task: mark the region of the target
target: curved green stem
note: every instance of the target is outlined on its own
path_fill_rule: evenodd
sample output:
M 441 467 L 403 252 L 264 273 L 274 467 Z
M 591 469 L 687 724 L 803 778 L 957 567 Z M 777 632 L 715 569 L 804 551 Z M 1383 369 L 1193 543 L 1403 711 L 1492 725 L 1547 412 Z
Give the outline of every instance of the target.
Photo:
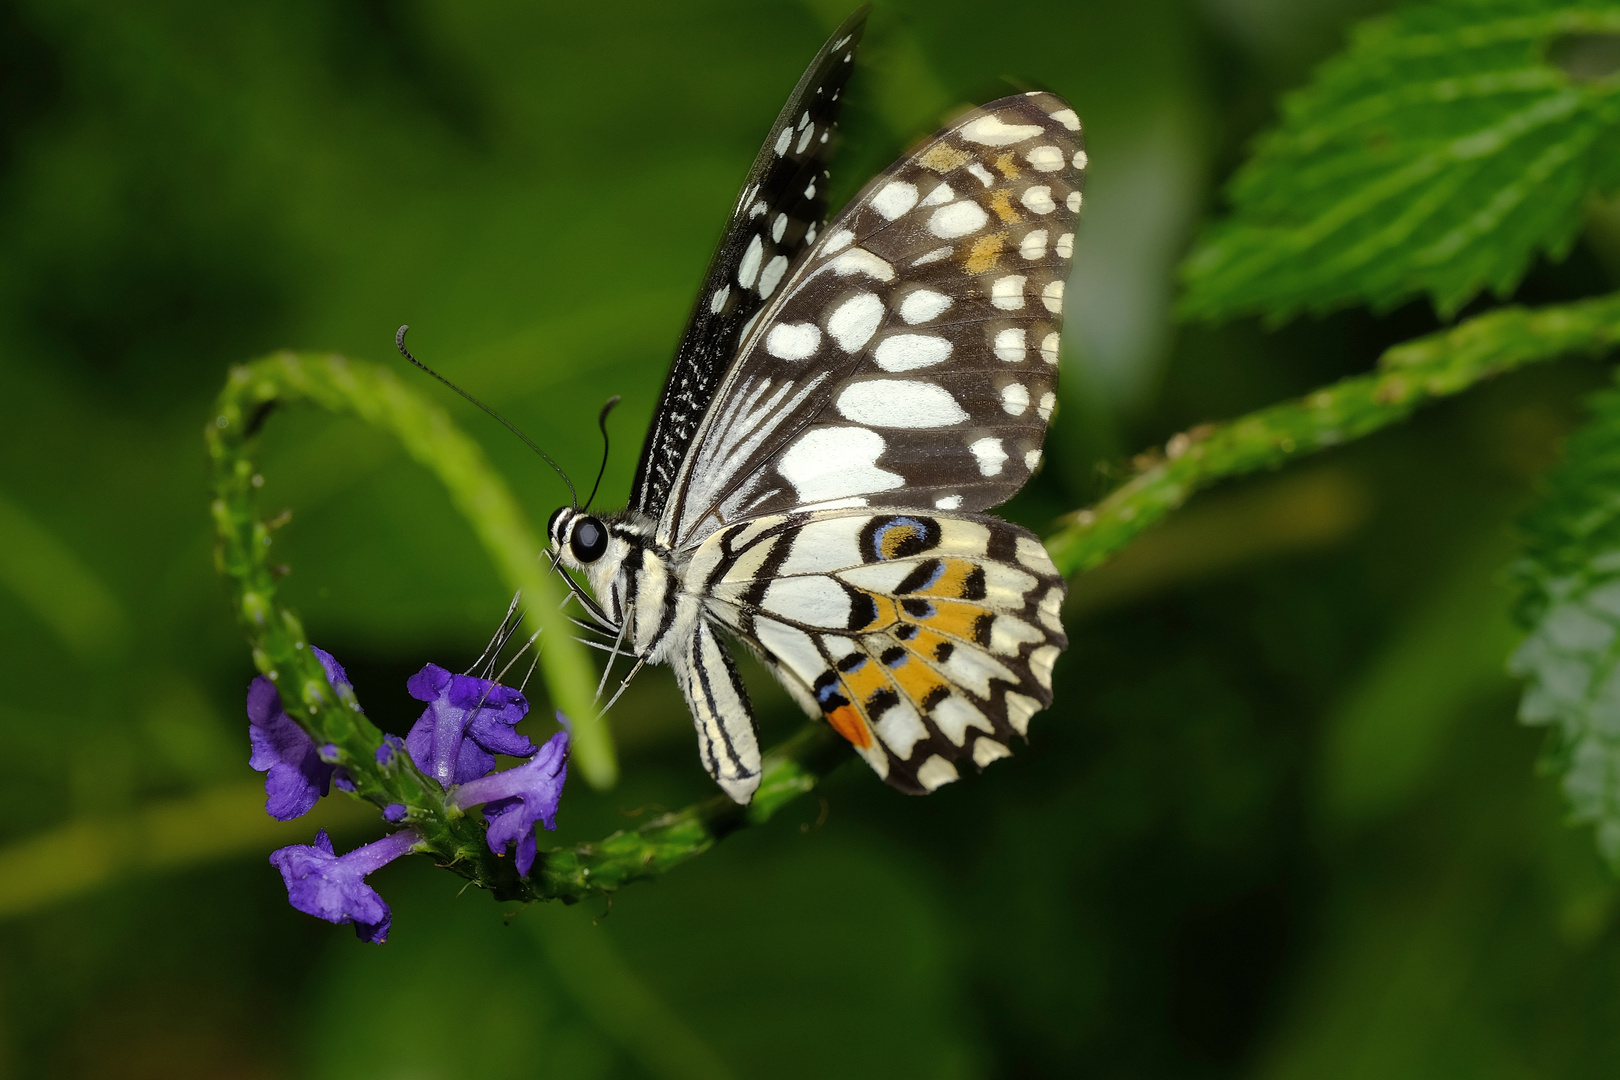
M 1357 439 L 1407 418 L 1422 404 L 1461 392 L 1483 380 L 1526 365 L 1577 353 L 1599 355 L 1620 342 L 1620 294 L 1541 310 L 1510 307 L 1483 314 L 1452 328 L 1388 349 L 1372 374 L 1346 379 L 1294 401 L 1269 407 L 1232 421 L 1199 427 L 1173 437 L 1150 464 L 1091 508 L 1066 516 L 1045 543 L 1058 568 L 1068 576 L 1098 567 L 1142 531 L 1185 502 L 1194 493 L 1222 479 L 1277 467 L 1307 454 Z

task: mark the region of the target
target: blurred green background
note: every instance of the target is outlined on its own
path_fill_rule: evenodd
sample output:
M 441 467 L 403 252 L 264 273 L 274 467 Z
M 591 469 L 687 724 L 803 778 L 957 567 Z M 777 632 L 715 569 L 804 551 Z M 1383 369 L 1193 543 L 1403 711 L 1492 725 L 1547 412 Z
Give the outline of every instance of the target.
M 409 321 L 417 353 L 507 413 L 579 477 L 594 466 L 596 406 L 622 393 L 605 491 L 622 499 L 663 370 L 742 174 L 798 72 L 846 10 L 838 3 L 504 3 L 499 0 L 286 0 L 256 4 L 0 2 L 0 1059 L 0 1077 L 1450 1077 L 1587 1077 L 1620 1060 L 1620 954 L 1615 885 L 1534 765 L 1543 736 L 1515 724 L 1505 568 L 1519 514 L 1602 371 L 1576 363 L 1525 372 L 1422 414 L 1411 424 L 1288 471 L 1215 490 L 1074 587 L 1056 700 L 1016 759 L 922 801 L 897 796 L 855 764 L 777 818 L 611 906 L 508 912 L 418 859 L 374 880 L 396 912 L 392 939 L 379 949 L 291 910 L 266 853 L 328 824 L 343 849 L 376 835 L 375 817 L 337 799 L 290 826 L 268 822 L 247 757 L 243 695 L 253 669 L 213 573 L 201 428 L 229 364 L 286 345 L 388 361 L 394 327 Z M 1262 327 L 1182 328 L 1171 321 L 1175 265 L 1248 140 L 1371 4 L 1354 0 L 1139 0 L 1135 3 L 893 0 L 873 13 L 834 177 L 844 198 L 956 105 L 1035 83 L 1069 96 L 1085 121 L 1093 165 L 1070 305 L 1063 404 L 1043 475 L 1007 511 L 1038 530 L 1126 476 L 1128 456 L 1196 422 L 1235 415 L 1371 366 L 1381 349 L 1437 325 L 1426 305 Z M 502 586 L 443 492 L 382 436 L 353 421 L 289 412 L 266 433 L 266 503 L 295 509 L 277 547 L 293 568 L 284 594 L 384 728 L 402 731 L 415 715 L 403 678 L 427 660 L 465 667 L 505 608 Z M 614 792 L 568 791 L 558 839 L 588 840 L 709 792 L 668 672 L 653 670 L 615 708 L 625 778 Z M 564 494 L 517 440 L 421 380 L 484 445 L 540 523 Z M 1527 279 L 1520 297 L 1550 302 L 1614 289 L 1616 252 L 1596 240 Z M 753 667 L 767 738 L 792 731 L 798 715 Z

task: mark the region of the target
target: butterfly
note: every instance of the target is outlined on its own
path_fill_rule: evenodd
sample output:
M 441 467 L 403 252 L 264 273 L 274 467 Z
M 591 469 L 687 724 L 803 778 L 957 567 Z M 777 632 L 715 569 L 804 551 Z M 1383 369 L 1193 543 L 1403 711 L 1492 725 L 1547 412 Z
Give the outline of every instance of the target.
M 703 765 L 730 797 L 747 804 L 760 783 L 761 755 L 752 708 L 725 639 L 750 647 L 811 716 L 823 717 L 895 789 L 923 794 L 959 778 L 959 764 L 989 765 L 1050 701 L 1053 663 L 1068 643 L 1059 617 L 1066 584 L 1036 536 L 983 512 L 1011 497 L 1035 471 L 1055 401 L 1061 318 L 1086 159 L 1076 112 L 1058 96 L 1040 91 L 1003 98 L 962 115 L 871 182 L 827 224 L 828 149 L 866 14 L 861 11 L 833 33 L 795 88 L 754 162 L 713 259 L 654 412 L 626 510 L 597 517 L 572 505 L 558 509 L 547 524 L 552 560 L 586 580 L 565 579 L 618 652 L 671 667 L 693 713 Z

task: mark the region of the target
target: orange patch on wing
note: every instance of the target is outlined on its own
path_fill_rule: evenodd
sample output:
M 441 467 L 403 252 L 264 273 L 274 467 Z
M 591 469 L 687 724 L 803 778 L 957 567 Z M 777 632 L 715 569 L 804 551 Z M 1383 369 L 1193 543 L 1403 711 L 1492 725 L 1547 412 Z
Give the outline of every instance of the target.
M 934 614 L 922 617 L 912 616 L 907 620 L 962 641 L 976 642 L 976 632 L 980 619 L 984 616 L 993 614 L 988 608 L 975 603 L 959 601 L 932 601 Z
M 996 169 L 1009 179 L 1017 179 L 1021 174 L 1022 170 L 1015 163 L 1014 155 L 1010 152 L 1006 152 L 997 156 L 993 163 Z
M 944 567 L 938 578 L 928 586 L 906 595 L 921 597 L 942 597 L 950 599 L 961 599 L 966 591 L 967 579 L 977 567 L 977 563 L 964 559 L 945 559 Z
M 885 529 L 881 537 L 879 555 L 885 560 L 891 560 L 899 557 L 907 544 L 924 539 L 920 528 L 904 523 L 896 523 Z
M 1022 217 L 1018 211 L 1013 208 L 1009 193 L 1003 189 L 999 189 L 990 196 L 990 205 L 1002 223 L 1009 224 L 1021 221 Z
M 895 602 L 892 598 L 880 594 L 866 593 L 873 600 L 875 607 L 875 616 L 866 626 L 854 628 L 858 631 L 865 632 L 880 631 L 894 624 L 900 619 Z
M 955 643 L 946 636 L 926 626 L 920 626 L 916 634 L 904 645 L 913 653 L 931 662 L 935 661 L 938 648 L 943 644 L 950 644 L 954 647 Z
M 965 262 L 965 270 L 971 274 L 981 274 L 995 267 L 999 260 L 1000 254 L 1003 249 L 1007 234 L 1003 232 L 983 236 L 974 243 Z
M 969 154 L 941 141 L 918 159 L 920 165 L 933 171 L 943 174 L 951 171 L 966 163 L 970 158 Z
M 829 723 L 839 734 L 856 747 L 864 750 L 871 747 L 873 740 L 870 730 L 861 715 L 850 705 L 846 704 L 832 711 L 826 717 Z
M 840 673 L 840 677 L 848 697 L 857 702 L 867 702 L 874 693 L 887 687 L 889 683 L 881 664 L 875 660 L 870 659 L 854 670 Z
M 892 677 L 902 691 L 917 707 L 919 712 L 923 711 L 922 704 L 934 690 L 948 686 L 947 681 L 936 671 L 929 667 L 913 655 L 904 663 L 892 670 Z

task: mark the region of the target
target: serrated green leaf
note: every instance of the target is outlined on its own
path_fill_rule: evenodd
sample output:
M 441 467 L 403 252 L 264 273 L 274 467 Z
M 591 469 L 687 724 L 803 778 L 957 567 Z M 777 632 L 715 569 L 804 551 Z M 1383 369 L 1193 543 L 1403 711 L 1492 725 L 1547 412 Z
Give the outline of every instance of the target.
M 1593 398 L 1593 418 L 1567 445 L 1565 463 L 1550 476 L 1542 502 L 1522 521 L 1526 551 L 1514 571 L 1523 591 L 1519 616 L 1531 631 L 1510 660 L 1510 671 L 1528 680 L 1519 715 L 1524 723 L 1552 727 L 1555 736 L 1545 764 L 1560 773 L 1574 821 L 1596 825 L 1599 847 L 1612 866 L 1620 873 L 1620 392 L 1610 390 Z
M 1275 319 L 1359 303 L 1383 309 L 1425 293 L 1447 317 L 1483 289 L 1510 293 L 1539 251 L 1561 259 L 1575 240 L 1586 195 L 1615 183 L 1614 137 L 1620 118 L 1620 54 L 1610 60 L 1603 46 L 1620 36 L 1620 4 L 1555 0 L 1447 0 L 1413 7 L 1360 25 L 1346 51 L 1322 66 L 1309 86 L 1284 100 L 1282 123 L 1263 138 L 1227 190 L 1233 214 L 1210 228 L 1184 266 L 1183 314 L 1203 319 L 1258 312 Z

